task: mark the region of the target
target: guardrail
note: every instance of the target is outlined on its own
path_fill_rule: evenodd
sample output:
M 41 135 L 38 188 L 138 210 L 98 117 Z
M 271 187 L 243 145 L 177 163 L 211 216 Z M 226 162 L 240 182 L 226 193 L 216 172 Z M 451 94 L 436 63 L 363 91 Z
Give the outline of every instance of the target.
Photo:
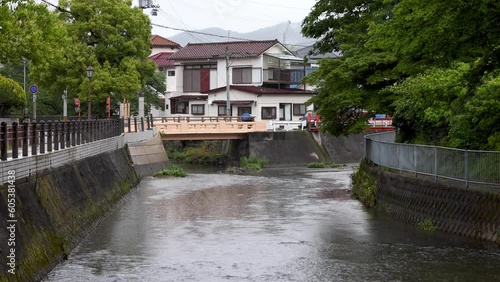
M 284 131 L 303 130 L 304 128 L 303 122 L 301 121 L 272 121 L 271 124 L 273 131 Z
M 365 159 L 370 162 L 382 166 L 412 173 L 433 176 L 436 181 L 441 178 L 455 180 L 464 182 L 467 188 L 472 183 L 490 185 L 500 185 L 500 152 L 494 151 L 463 150 L 443 147 L 408 144 L 394 143 L 395 132 L 384 132 L 365 136 Z
M 78 121 L 72 121 L 62 122 L 56 121 L 24 123 L 20 124 L 16 122 L 9 125 L 3 121 L 0 125 L 0 161 L 6 161 L 9 157 L 16 159 L 23 156 L 42 154 L 80 145 L 121 135 L 123 132 L 123 119 L 108 119 L 106 120 Z

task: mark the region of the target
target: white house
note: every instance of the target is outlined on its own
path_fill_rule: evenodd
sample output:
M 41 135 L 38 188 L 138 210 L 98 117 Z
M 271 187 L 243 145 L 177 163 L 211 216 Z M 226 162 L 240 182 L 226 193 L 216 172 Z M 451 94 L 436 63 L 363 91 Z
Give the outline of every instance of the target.
M 181 46 L 177 43 L 165 38 L 158 35 L 150 35 L 151 45 L 151 56 L 148 58 L 155 63 L 158 71 L 168 74 L 175 71 L 174 61 L 169 59 L 172 55 L 181 49 Z M 167 115 L 168 107 L 168 102 L 166 98 L 164 93 L 158 93 L 160 100 L 164 103 L 162 108 L 151 107 L 151 113 L 155 116 L 163 116 Z M 167 81 L 168 84 L 168 78 Z
M 175 71 L 168 72 L 167 81 L 167 96 L 170 101 L 170 108 L 169 115 L 226 115 L 226 106 L 229 100 L 230 106 L 230 114 L 240 116 L 246 111 L 258 120 L 279 121 L 290 121 L 297 120 L 313 107 L 306 108 L 305 102 L 312 97 L 313 91 L 305 90 L 302 82 L 305 72 L 303 59 L 296 57 L 283 45 L 277 40 L 247 41 L 189 44 L 168 58 L 175 63 Z M 225 88 L 229 80 L 229 89 Z

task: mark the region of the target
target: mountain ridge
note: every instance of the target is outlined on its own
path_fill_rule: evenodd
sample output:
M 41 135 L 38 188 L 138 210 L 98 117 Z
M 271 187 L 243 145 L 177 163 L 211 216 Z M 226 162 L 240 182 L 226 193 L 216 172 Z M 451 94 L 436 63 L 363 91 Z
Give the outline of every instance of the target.
M 190 43 L 197 43 L 218 42 L 244 40 L 272 40 L 277 39 L 282 43 L 294 49 L 298 49 L 312 45 L 315 41 L 314 39 L 306 38 L 301 35 L 301 23 L 294 23 L 284 22 L 275 25 L 258 29 L 254 31 L 243 33 L 230 31 L 215 27 L 211 27 L 195 31 L 197 32 L 217 35 L 215 36 L 211 36 L 197 33 L 183 32 L 169 37 L 169 39 L 180 44 L 182 47 Z

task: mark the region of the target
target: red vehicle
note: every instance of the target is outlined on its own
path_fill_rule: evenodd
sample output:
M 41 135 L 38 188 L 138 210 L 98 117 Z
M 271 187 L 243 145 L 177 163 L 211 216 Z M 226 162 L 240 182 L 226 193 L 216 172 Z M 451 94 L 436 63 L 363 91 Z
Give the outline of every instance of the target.
M 320 115 L 313 112 L 307 112 L 304 116 L 299 119 L 302 121 L 301 129 L 307 128 L 312 132 L 317 132 L 319 131 Z

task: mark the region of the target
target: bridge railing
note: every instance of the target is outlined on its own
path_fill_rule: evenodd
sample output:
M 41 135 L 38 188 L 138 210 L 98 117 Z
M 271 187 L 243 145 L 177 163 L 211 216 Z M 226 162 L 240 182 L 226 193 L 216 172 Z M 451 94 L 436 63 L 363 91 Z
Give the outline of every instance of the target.
M 255 121 L 255 117 L 232 116 L 170 116 L 166 117 L 154 117 L 152 122 L 158 122 L 162 123 L 169 122 L 251 122 Z
M 47 153 L 97 141 L 121 135 L 124 128 L 123 123 L 123 119 L 108 119 L 106 120 L 78 121 L 71 121 L 61 122 L 57 121 L 22 123 L 15 122 L 9 125 L 3 121 L 0 125 L 0 161 L 5 161 L 9 158 L 16 159 L 22 157 Z
M 463 182 L 468 187 L 470 183 L 490 185 L 500 185 L 500 151 L 492 151 L 464 150 L 451 148 L 410 144 L 402 144 L 394 142 L 395 132 L 386 132 L 365 136 L 365 159 L 370 162 L 382 166 L 412 173 L 432 176 L 436 181 L 441 178 L 455 180 Z

